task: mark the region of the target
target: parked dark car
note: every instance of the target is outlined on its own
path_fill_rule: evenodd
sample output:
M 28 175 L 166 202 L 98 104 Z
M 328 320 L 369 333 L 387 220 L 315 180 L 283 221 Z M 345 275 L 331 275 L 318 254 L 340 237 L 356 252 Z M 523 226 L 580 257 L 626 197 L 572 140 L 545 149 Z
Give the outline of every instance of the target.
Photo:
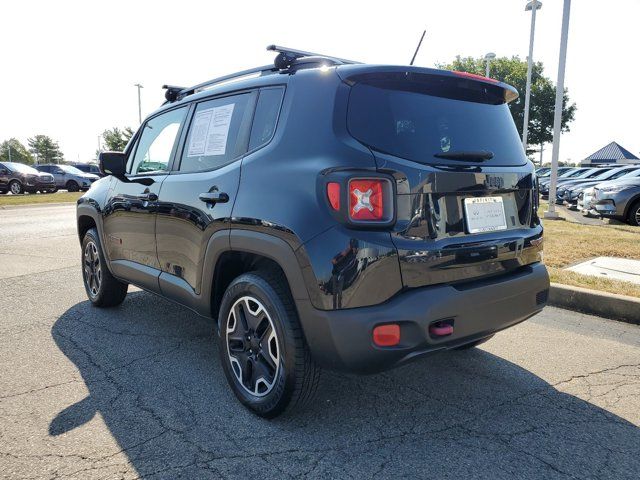
M 588 170 L 588 168 L 566 167 L 562 167 L 564 170 L 558 169 L 558 180 L 570 178 L 575 178 L 582 174 Z M 543 196 L 543 197 L 548 195 L 549 186 L 550 180 L 550 173 L 552 172 L 548 172 L 543 176 L 539 177 L 538 181 L 540 192 Z
M 91 303 L 104 308 L 123 302 L 129 282 L 215 319 L 222 365 L 232 390 L 243 404 L 261 416 L 271 417 L 308 401 L 316 388 L 321 368 L 360 373 L 379 372 L 438 351 L 470 348 L 539 312 L 547 302 L 549 278 L 542 260 L 542 226 L 538 217 L 533 165 L 526 158 L 507 104 L 518 96 L 514 88 L 491 79 L 463 73 L 415 67 L 367 65 L 273 47 L 280 51 L 274 66 L 246 71 L 189 88 L 167 87 L 167 102 L 143 123 L 124 153 L 111 152 L 100 154 L 101 170 L 112 175 L 97 181 L 78 201 L 77 218 L 85 287 Z
M 601 216 L 625 221 L 634 226 L 640 226 L 640 178 L 636 177 L 635 178 L 623 179 L 598 185 L 594 189 L 594 196 L 592 203 L 597 211 Z
M 55 183 L 52 175 L 42 173 L 27 165 L 14 162 L 2 162 L 0 165 L 0 194 L 4 194 L 8 192 L 15 194 L 20 194 L 25 192 L 32 193 L 40 192 L 43 193 L 49 193 L 55 191 Z
M 71 192 L 84 191 L 88 190 L 93 182 L 99 179 L 98 176 L 90 173 L 86 173 L 72 166 L 63 164 L 43 164 L 35 166 L 40 171 L 49 173 L 53 175 L 57 189 L 65 189 Z
M 77 163 L 70 165 L 75 168 L 85 173 L 89 173 L 101 177 L 105 176 L 100 170 L 98 164 L 86 163 Z

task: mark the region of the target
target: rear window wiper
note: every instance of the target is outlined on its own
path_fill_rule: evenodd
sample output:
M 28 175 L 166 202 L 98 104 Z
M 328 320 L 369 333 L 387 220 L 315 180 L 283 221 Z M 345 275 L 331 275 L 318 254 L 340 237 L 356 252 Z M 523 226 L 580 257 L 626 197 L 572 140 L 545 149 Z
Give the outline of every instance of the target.
M 434 157 L 438 158 L 471 162 L 480 162 L 492 159 L 494 156 L 494 152 L 483 150 L 478 151 L 454 151 L 439 153 L 435 153 Z

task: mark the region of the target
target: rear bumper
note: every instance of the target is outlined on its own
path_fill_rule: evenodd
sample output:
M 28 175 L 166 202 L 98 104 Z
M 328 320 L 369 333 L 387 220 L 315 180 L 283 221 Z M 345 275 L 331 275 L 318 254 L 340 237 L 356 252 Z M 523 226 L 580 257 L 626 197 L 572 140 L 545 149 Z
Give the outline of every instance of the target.
M 485 337 L 523 321 L 542 310 L 546 303 L 549 285 L 549 279 L 545 266 L 539 263 L 520 268 L 516 272 L 489 279 L 474 281 L 459 285 L 441 285 L 412 289 L 397 295 L 382 305 L 343 310 L 325 311 L 315 309 L 308 304 L 299 306 L 300 314 L 308 345 L 316 361 L 326 368 L 357 373 L 373 373 L 392 368 L 424 355 L 457 347 Z M 393 347 L 378 347 L 372 343 L 372 334 L 374 327 L 386 323 L 398 323 L 401 330 L 400 345 Z M 449 337 L 433 338 L 427 333 L 431 322 L 446 320 L 453 323 L 454 331 Z

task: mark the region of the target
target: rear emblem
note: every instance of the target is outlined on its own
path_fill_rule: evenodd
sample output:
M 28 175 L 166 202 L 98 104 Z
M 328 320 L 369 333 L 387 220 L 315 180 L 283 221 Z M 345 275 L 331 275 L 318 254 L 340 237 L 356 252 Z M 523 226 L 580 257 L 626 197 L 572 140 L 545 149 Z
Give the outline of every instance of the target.
M 443 152 L 447 152 L 450 150 L 451 146 L 451 142 L 449 137 L 447 136 L 443 136 L 440 140 L 440 147 L 442 151 Z

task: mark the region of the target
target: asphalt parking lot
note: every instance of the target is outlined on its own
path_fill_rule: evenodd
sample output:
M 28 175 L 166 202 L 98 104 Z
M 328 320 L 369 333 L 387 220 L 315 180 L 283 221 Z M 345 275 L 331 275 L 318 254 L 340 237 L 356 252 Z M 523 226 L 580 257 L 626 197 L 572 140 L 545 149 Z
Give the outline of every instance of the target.
M 306 412 L 270 421 L 259 419 L 242 408 L 226 386 L 209 320 L 133 287 L 123 305 L 108 311 L 90 307 L 82 286 L 73 205 L 0 209 L 0 478 L 299 478 L 639 478 L 640 457 L 640 327 L 552 308 L 471 351 L 437 355 L 380 375 L 357 377 L 326 373 L 316 401 Z

